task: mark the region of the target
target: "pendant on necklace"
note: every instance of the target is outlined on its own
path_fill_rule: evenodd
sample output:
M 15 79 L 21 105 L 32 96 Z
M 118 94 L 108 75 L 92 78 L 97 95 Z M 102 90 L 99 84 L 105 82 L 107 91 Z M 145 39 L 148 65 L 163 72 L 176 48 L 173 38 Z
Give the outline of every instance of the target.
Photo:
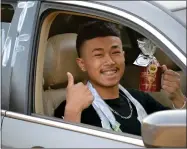
M 120 126 L 121 124 L 120 123 L 116 121 L 116 124 L 113 126 L 112 127 L 114 131 L 119 132 L 121 131 Z

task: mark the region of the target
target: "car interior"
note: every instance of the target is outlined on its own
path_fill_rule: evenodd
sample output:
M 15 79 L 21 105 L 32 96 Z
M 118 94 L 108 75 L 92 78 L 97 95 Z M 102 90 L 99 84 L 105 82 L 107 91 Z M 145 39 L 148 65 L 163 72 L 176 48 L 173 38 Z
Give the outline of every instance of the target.
M 100 19 L 104 19 L 102 18 L 69 12 L 56 11 L 46 16 L 42 23 L 39 42 L 37 66 L 36 71 L 35 98 L 35 113 L 53 117 L 54 111 L 60 104 L 65 99 L 67 83 L 67 77 L 66 73 L 71 72 L 74 77 L 76 83 L 81 81 L 85 81 L 86 76 L 78 67 L 75 60 L 77 56 L 76 47 L 76 42 L 77 32 L 80 24 L 84 23 L 91 20 Z M 134 65 L 133 63 L 140 53 L 141 51 L 138 46 L 137 40 L 141 35 L 137 32 L 129 28 L 116 23 L 115 23 L 121 32 L 121 37 L 123 44 L 123 48 L 125 52 L 125 60 L 126 66 L 124 75 L 120 83 L 126 88 L 132 88 L 137 89 L 139 88 L 140 68 Z M 161 64 L 166 64 L 168 68 L 169 68 L 180 73 L 181 77 L 181 89 L 186 96 L 186 78 L 183 73 L 180 69 L 163 51 L 158 48 L 154 55 Z M 168 98 L 168 96 L 162 89 L 160 92 L 156 92 L 148 93 L 153 97 L 162 104 L 171 107 L 171 102 Z M 106 20 L 111 22 L 111 20 Z

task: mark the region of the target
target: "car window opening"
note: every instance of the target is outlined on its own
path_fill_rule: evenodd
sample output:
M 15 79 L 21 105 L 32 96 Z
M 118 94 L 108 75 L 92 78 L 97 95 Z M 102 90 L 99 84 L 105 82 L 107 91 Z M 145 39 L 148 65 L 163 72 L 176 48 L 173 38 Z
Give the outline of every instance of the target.
M 76 40 L 79 26 L 84 23 L 91 21 L 100 20 L 100 18 L 94 18 L 91 16 L 84 16 L 80 14 L 75 14 L 59 12 L 53 12 L 46 17 L 42 25 L 38 50 L 39 48 L 36 73 L 35 96 L 35 108 L 34 110 L 36 114 L 40 114 L 51 117 L 54 117 L 54 113 L 61 103 L 66 100 L 66 89 L 68 82 L 67 72 L 71 72 L 74 78 L 74 83 L 82 82 L 86 84 L 87 76 L 83 72 L 78 66 L 76 62 L 77 55 L 76 46 Z M 140 68 L 132 64 L 136 59 L 141 52 L 137 42 L 138 39 L 144 37 L 144 36 L 128 27 L 119 24 L 115 24 L 116 28 L 120 30 L 123 49 L 125 53 L 125 72 L 121 79 L 120 84 L 125 88 L 135 89 L 137 90 L 139 89 L 140 75 Z M 164 63 L 169 68 L 181 74 L 181 88 L 184 94 L 186 94 L 185 86 L 184 81 L 186 79 L 183 73 L 180 69 L 161 49 L 157 48 L 154 55 L 162 66 Z M 172 108 L 172 104 L 167 95 L 162 90 L 158 92 L 147 93 L 155 99 L 160 103 L 165 106 Z M 113 112 L 124 120 L 120 110 L 117 113 L 113 107 Z M 130 105 L 132 110 L 136 110 L 134 106 Z

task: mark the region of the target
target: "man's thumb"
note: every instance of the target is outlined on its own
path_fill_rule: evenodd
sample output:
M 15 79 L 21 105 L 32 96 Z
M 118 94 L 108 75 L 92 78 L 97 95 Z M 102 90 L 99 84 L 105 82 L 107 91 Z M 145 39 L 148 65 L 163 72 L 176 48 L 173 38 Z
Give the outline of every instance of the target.
M 68 86 L 66 87 L 70 87 L 74 85 L 74 78 L 72 74 L 68 72 L 67 71 L 68 81 Z

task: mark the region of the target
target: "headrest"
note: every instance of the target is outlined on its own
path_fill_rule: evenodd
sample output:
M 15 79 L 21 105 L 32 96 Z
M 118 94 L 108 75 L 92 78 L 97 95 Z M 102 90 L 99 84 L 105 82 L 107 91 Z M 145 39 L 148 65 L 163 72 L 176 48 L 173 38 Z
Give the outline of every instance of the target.
M 45 54 L 44 67 L 44 75 L 43 73 L 44 79 L 44 88 L 48 88 L 49 87 L 58 85 L 62 84 L 67 85 L 67 72 L 71 72 L 74 77 L 75 81 L 80 81 L 84 79 L 84 73 L 81 71 L 76 62 L 77 55 L 76 46 L 76 42 L 77 34 L 73 33 L 65 33 L 67 34 L 62 34 L 56 35 L 48 39 L 47 46 Z

